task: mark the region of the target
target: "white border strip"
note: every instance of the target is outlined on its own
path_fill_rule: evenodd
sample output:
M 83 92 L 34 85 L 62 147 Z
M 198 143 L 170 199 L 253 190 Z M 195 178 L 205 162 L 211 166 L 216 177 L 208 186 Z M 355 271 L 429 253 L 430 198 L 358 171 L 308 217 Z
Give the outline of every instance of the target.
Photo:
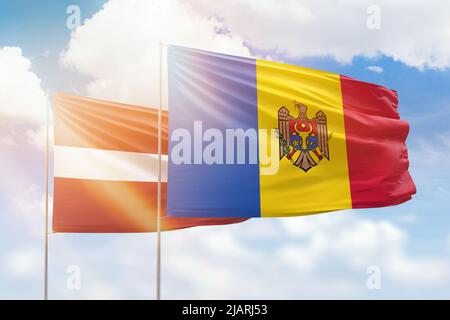
M 85 179 L 98 180 L 121 181 L 152 182 L 158 182 L 158 155 L 141 153 L 84 148 L 74 147 L 60 146 L 54 145 L 54 177 Z M 162 177 L 162 182 L 167 182 L 168 155 L 162 155 Z

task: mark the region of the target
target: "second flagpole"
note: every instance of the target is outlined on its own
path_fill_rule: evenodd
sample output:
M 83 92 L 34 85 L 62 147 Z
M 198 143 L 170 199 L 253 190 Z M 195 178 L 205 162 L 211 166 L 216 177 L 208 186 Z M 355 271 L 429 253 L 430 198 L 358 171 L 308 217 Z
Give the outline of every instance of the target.
M 45 152 L 45 217 L 44 221 L 45 227 L 44 234 L 45 238 L 44 243 L 44 300 L 48 300 L 48 222 L 49 204 L 48 200 L 49 196 L 49 181 L 48 177 L 49 173 L 49 128 L 50 106 L 50 95 L 47 90 L 47 96 L 46 119 L 46 140 L 45 147 L 46 145 Z

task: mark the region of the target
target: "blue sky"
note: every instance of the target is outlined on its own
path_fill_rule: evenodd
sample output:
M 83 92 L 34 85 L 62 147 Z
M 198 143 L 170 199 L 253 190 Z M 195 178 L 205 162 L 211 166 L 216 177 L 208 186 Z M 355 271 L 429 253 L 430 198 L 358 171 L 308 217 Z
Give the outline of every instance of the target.
M 6 47 L 19 47 L 22 53 L 0 54 L 0 73 L 14 72 L 13 63 L 1 64 L 1 59 L 28 59 L 31 67 L 24 71 L 24 80 L 34 74 L 40 81 L 34 91 L 67 92 L 118 101 L 148 105 L 155 104 L 153 53 L 159 38 L 189 46 L 241 55 L 255 54 L 290 63 L 330 71 L 398 90 L 401 117 L 410 122 L 411 130 L 407 142 L 411 165 L 410 170 L 418 190 L 413 200 L 396 207 L 343 212 L 302 218 L 252 221 L 233 226 L 192 229 L 163 235 L 163 296 L 169 298 L 414 298 L 450 298 L 450 222 L 448 199 L 450 195 L 450 131 L 448 124 L 450 117 L 450 51 L 436 32 L 426 43 L 419 32 L 411 34 L 407 19 L 402 19 L 392 28 L 391 16 L 421 12 L 425 15 L 437 11 L 425 1 L 404 9 L 380 0 L 382 22 L 380 31 L 359 29 L 328 17 L 328 11 L 308 2 L 265 11 L 274 3 L 269 0 L 257 5 L 253 2 L 235 1 L 235 7 L 224 4 L 209 5 L 207 1 L 197 0 L 182 5 L 173 0 L 161 5 L 153 2 L 112 0 L 103 10 L 104 1 L 16 1 L 0 0 L 0 51 Z M 7 183 L 0 191 L 0 298 L 42 298 L 42 209 L 44 152 L 41 144 L 29 138 L 34 134 L 38 137 L 43 124 L 38 115 L 45 109 L 26 102 L 17 104 L 19 108 L 31 108 L 15 113 L 6 109 L 0 88 L 1 150 L 1 174 Z M 152 298 L 154 293 L 154 235 L 50 235 L 50 298 Z M 364 25 L 367 4 L 351 4 L 331 4 L 329 10 L 348 14 L 340 20 Z M 270 21 L 275 26 L 259 38 L 255 31 L 240 18 L 250 7 L 255 21 Z M 73 3 L 81 8 L 82 24 L 74 35 L 66 27 L 66 8 Z M 84 284 L 79 292 L 66 289 L 68 265 L 80 265 Z M 366 289 L 367 265 L 380 265 L 383 282 L 382 290 Z M 437 15 L 435 22 L 423 27 L 428 32 L 450 28 L 446 19 Z M 319 39 L 317 46 L 296 44 L 304 41 L 302 32 Z M 279 20 L 285 10 L 304 17 L 301 21 L 286 14 L 286 19 Z M 402 45 L 398 47 L 385 39 L 392 36 Z M 24 92 L 17 92 L 17 101 L 28 95 L 23 85 Z M 370 71 L 368 66 L 381 66 L 381 73 Z M 334 34 L 334 29 L 347 35 L 342 38 Z M 352 244 L 352 233 L 361 244 Z M 330 242 L 329 246 L 322 245 L 321 239 Z

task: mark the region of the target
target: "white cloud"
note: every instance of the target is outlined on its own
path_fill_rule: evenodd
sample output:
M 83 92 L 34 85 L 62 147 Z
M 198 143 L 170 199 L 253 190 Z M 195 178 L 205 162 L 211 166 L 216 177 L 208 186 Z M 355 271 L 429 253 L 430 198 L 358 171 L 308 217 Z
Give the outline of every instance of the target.
M 10 252 L 2 258 L 4 272 L 8 274 L 13 277 L 20 278 L 29 278 L 36 277 L 41 270 L 41 264 L 42 256 L 40 251 L 36 248 L 26 248 L 18 249 L 16 248 L 15 250 Z
M 35 129 L 28 129 L 25 133 L 27 141 L 30 144 L 38 147 L 39 148 L 44 149 L 46 145 L 47 134 L 47 130 L 46 125 L 43 125 Z M 53 136 L 54 138 L 53 131 L 54 127 L 50 124 L 49 128 L 48 137 L 49 140 L 48 143 L 50 146 L 53 145 Z
M 429 167 L 436 164 L 448 163 L 450 160 L 450 143 L 448 142 L 450 139 L 450 132 L 442 132 L 444 133 L 433 134 L 427 139 L 421 137 L 417 138 L 417 140 L 414 145 L 410 148 L 410 153 L 411 163 L 416 163 L 421 165 L 425 165 Z
M 41 87 L 41 81 L 31 70 L 31 61 L 22 55 L 21 49 L 17 47 L 0 47 L 0 114 L 4 121 L 11 118 L 29 122 L 33 124 L 42 124 L 45 120 L 47 101 L 45 93 Z
M 87 294 L 86 299 L 97 300 L 116 300 L 123 299 L 123 297 L 119 291 L 115 288 L 112 286 L 108 284 L 94 284 L 87 292 Z
M 38 212 L 44 212 L 45 197 L 38 186 L 31 184 L 27 189 L 23 190 L 19 197 L 14 197 L 13 200 L 14 205 L 18 212 L 27 215 L 32 215 Z
M 450 260 L 443 258 L 412 255 L 408 252 L 408 235 L 393 222 L 362 219 L 351 215 L 339 213 L 277 220 L 252 220 L 240 225 L 212 228 L 202 228 L 164 234 L 164 290 L 166 298 L 249 298 L 351 298 L 370 297 L 370 291 L 366 288 L 367 267 L 374 264 L 380 267 L 383 284 L 390 287 L 388 295 L 400 297 L 404 289 L 445 286 L 449 281 Z M 270 236 L 252 236 L 253 232 L 262 226 L 273 229 Z
M 109 0 L 100 11 L 73 32 L 68 46 L 61 54 L 60 60 L 63 65 L 87 76 L 89 80 L 85 87 L 85 93 L 93 97 L 143 105 L 159 105 L 159 41 L 244 56 L 250 55 L 247 45 L 260 50 L 279 60 L 285 55 L 292 57 L 319 56 L 330 56 L 341 62 L 348 63 L 354 57 L 360 55 L 375 57 L 383 54 L 408 65 L 422 69 L 426 67 L 441 69 L 450 66 L 450 26 L 447 22 L 447 12 L 450 8 L 450 3 L 443 1 L 438 5 L 430 5 L 422 1 L 409 1 L 406 7 L 404 0 L 395 2 L 384 0 L 378 2 L 381 13 L 381 28 L 377 30 L 367 29 L 366 22 L 368 18 L 367 8 L 372 5 L 372 1 L 310 1 L 244 0 L 216 1 L 194 0 L 190 2 L 176 0 L 160 1 L 132 0 Z M 417 16 L 433 18 L 423 24 L 412 18 Z M 374 72 L 382 72 L 382 67 L 371 66 L 367 68 Z
M 39 77 L 31 71 L 31 60 L 23 56 L 21 48 L 15 47 L 0 47 L 0 121 L 1 125 L 0 132 L 0 144 L 10 147 L 19 146 L 23 148 L 23 144 L 28 143 L 34 144 L 40 147 L 43 145 L 42 134 L 46 118 L 47 98 L 45 93 L 41 86 L 41 81 Z
M 250 299 L 371 298 L 373 293 L 366 286 L 368 265 L 379 265 L 382 279 L 382 297 L 402 298 L 410 290 L 412 298 L 424 298 L 419 294 L 424 289 L 438 290 L 448 288 L 450 263 L 449 258 L 409 253 L 409 235 L 392 222 L 368 220 L 349 212 L 285 219 L 256 219 L 235 225 L 198 228 L 162 233 L 162 293 L 164 299 Z M 59 234 L 51 236 L 51 297 L 66 299 L 154 299 L 155 271 L 155 235 L 68 235 Z M 68 265 L 78 265 L 81 270 L 81 291 L 69 291 L 66 286 Z
M 224 26 L 215 17 L 209 17 L 199 14 L 186 2 L 172 0 L 166 1 L 128 0 L 110 0 L 105 6 L 82 26 L 76 29 L 72 36 L 67 48 L 61 55 L 62 64 L 90 77 L 91 81 L 86 86 L 87 95 L 94 97 L 143 105 L 155 106 L 159 104 L 159 81 L 160 41 L 245 56 L 249 56 L 249 50 L 245 47 L 241 38 L 227 34 L 215 32 Z
M 15 146 L 17 144 L 13 135 L 9 134 L 4 136 L 0 139 L 0 145 L 5 146 Z
M 27 234 L 35 237 L 36 238 L 41 238 L 43 234 L 43 220 L 45 212 L 45 194 L 41 189 L 41 188 L 34 184 L 30 184 L 29 186 L 19 191 L 10 191 L 12 194 L 12 205 L 9 214 L 14 214 L 15 216 L 17 225 L 21 225 L 27 228 Z M 51 197 L 49 197 L 49 204 L 53 203 Z M 49 217 L 51 217 L 51 212 L 49 212 Z M 13 220 L 11 216 L 9 220 Z
M 383 272 L 395 282 L 403 282 L 409 285 L 428 283 L 429 284 L 438 284 L 450 276 L 449 270 L 450 262 L 443 259 L 410 257 L 407 253 L 406 248 L 408 238 L 406 233 L 392 222 L 386 221 L 375 221 L 359 219 L 346 219 L 335 217 L 320 216 L 315 219 L 307 219 L 290 222 L 286 221 L 282 222 L 290 231 L 300 225 L 305 230 L 304 224 L 313 225 L 308 232 L 296 237 L 307 241 L 307 245 L 288 245 L 292 253 L 296 250 L 304 255 L 304 259 L 310 263 L 315 262 L 310 268 L 316 267 L 326 261 L 326 257 L 333 257 L 342 263 L 347 264 L 350 269 L 359 270 L 373 263 L 379 264 Z
M 397 280 L 409 286 L 420 285 L 428 285 L 430 286 L 448 283 L 450 271 L 450 264 L 446 261 L 440 258 L 416 259 L 411 259 L 400 253 L 396 253 L 394 252 L 387 261 L 386 265 L 388 273 L 395 275 Z
M 0 235 L 1 251 L 0 274 L 0 294 L 6 298 L 23 297 L 36 297 L 36 292 L 41 292 L 43 259 L 44 209 L 44 196 L 41 186 L 44 180 L 43 173 L 43 157 L 42 151 L 29 145 L 34 144 L 42 146 L 42 130 L 46 117 L 47 99 L 39 78 L 32 70 L 31 60 L 23 56 L 20 47 L 2 47 L 0 51 L 0 143 L 2 147 L 2 153 L 0 159 L 0 175 L 5 182 L 0 188 L 1 207 L 0 218 L 1 230 Z M 30 247 L 30 243 L 38 245 Z
M 368 66 L 366 69 L 375 73 L 378 73 L 379 74 L 384 72 L 384 69 L 382 67 L 373 65 L 372 66 Z
M 376 2 L 380 13 L 380 30 L 367 29 L 367 20 L 372 17 L 373 11 L 366 11 L 374 3 L 370 0 L 315 1 L 307 0 L 300 1 L 254 0 L 238 0 L 222 1 L 192 0 L 204 15 L 213 15 L 224 19 L 224 24 L 231 34 L 242 37 L 256 48 L 277 50 L 291 56 L 330 56 L 342 62 L 349 62 L 354 56 L 361 55 L 372 57 L 383 54 L 408 65 L 421 69 L 426 67 L 440 69 L 450 67 L 450 26 L 447 13 L 450 9 L 450 3 L 444 0 L 436 1 L 431 6 L 429 2 L 417 0 L 409 1 L 404 0 L 398 1 L 381 0 Z

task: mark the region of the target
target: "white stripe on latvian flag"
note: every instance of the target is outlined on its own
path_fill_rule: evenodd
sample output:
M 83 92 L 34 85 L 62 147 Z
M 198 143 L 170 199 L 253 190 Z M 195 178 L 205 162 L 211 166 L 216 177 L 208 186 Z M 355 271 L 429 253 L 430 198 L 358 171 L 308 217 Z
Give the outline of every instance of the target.
M 101 180 L 120 181 L 152 182 L 158 182 L 158 155 L 141 153 L 85 148 L 61 146 L 54 146 L 54 177 Z M 161 182 L 167 182 L 167 175 L 168 155 L 161 155 Z
M 53 232 L 93 233 L 142 232 L 156 232 L 158 174 L 158 110 L 67 95 L 59 94 L 54 97 L 54 184 L 53 207 Z M 246 219 L 196 218 L 171 218 L 166 216 L 167 161 L 168 137 L 168 113 L 164 110 L 162 120 L 162 150 L 161 219 L 162 230 L 172 230 L 196 226 L 228 224 L 244 221 Z

